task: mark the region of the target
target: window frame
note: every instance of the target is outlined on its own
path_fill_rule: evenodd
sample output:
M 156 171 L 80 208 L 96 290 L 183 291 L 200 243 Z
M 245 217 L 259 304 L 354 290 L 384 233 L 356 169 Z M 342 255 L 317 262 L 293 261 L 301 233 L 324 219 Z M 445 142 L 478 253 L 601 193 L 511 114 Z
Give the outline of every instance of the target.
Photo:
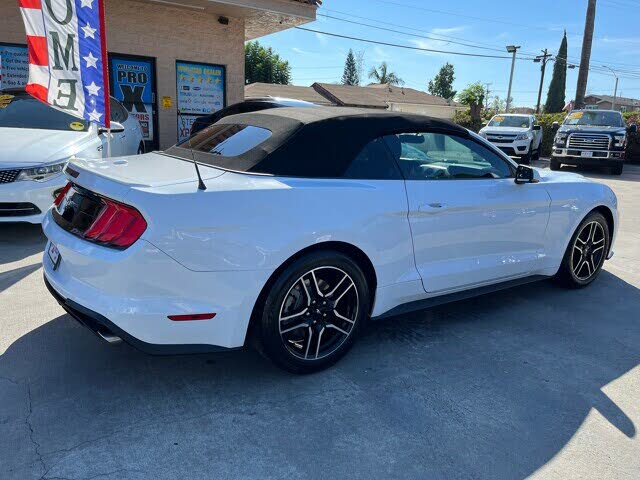
M 474 178 L 467 178 L 421 179 L 406 178 L 402 169 L 393 156 L 390 148 L 387 143 L 387 149 L 388 149 L 401 174 L 405 181 L 411 180 L 418 181 L 440 181 L 444 180 L 449 181 L 457 180 L 461 181 L 478 180 L 505 180 L 509 179 L 514 180 L 516 176 L 517 163 L 496 146 L 477 134 L 471 131 L 467 131 L 467 135 L 462 135 L 458 132 L 444 129 L 429 129 L 427 130 L 407 130 L 391 132 L 384 135 L 397 135 L 414 133 L 417 134 L 439 134 L 459 138 L 473 142 L 489 151 L 505 162 L 510 172 L 510 176 L 499 178 L 486 178 L 482 177 Z

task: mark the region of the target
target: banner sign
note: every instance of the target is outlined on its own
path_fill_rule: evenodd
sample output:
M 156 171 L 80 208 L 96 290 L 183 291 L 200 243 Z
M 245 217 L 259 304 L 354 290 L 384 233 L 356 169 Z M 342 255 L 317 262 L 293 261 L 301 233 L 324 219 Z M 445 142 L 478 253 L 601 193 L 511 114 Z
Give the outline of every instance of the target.
M 46 103 L 69 114 L 109 127 L 109 112 L 106 43 L 103 0 L 18 0 L 26 31 L 29 60 L 29 80 L 26 87 L 28 93 Z
M 225 96 L 226 90 L 224 66 L 190 62 L 176 61 L 176 70 L 178 122 L 178 142 L 189 137 L 191 126 L 197 116 L 209 114 L 221 109 L 225 106 Z
M 29 69 L 28 52 L 25 46 L 2 44 L 0 42 L 0 56 L 1 60 L 0 73 L 2 80 L 0 87 L 5 89 L 12 88 L 24 88 L 27 82 Z
M 147 60 L 127 59 L 114 56 L 111 58 L 110 71 L 113 89 L 112 95 L 123 104 L 129 114 L 137 118 L 142 128 L 145 142 L 154 140 L 153 121 L 153 76 L 151 63 Z

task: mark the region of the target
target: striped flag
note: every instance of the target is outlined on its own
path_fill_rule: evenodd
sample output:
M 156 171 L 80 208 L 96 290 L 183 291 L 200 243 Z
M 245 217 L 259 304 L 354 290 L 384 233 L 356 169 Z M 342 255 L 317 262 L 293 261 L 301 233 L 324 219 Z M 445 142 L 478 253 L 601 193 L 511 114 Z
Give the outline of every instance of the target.
M 29 79 L 25 90 L 34 97 L 54 107 L 79 118 L 85 119 L 109 128 L 109 100 L 105 26 L 104 15 L 104 0 L 19 0 L 20 9 L 26 29 L 29 61 Z

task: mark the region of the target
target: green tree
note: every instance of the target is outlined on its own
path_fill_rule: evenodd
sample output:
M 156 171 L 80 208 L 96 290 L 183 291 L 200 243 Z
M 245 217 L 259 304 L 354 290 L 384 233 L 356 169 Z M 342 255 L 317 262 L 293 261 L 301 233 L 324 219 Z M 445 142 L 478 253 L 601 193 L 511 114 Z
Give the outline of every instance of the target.
M 280 59 L 279 55 L 270 48 L 266 48 L 261 45 L 257 41 L 249 42 L 245 45 L 245 81 L 247 84 L 257 82 L 280 84 L 289 84 L 291 79 L 291 69 L 288 62 Z
M 552 78 L 549 87 L 546 102 L 544 108 L 544 113 L 555 113 L 562 112 L 565 105 L 566 75 L 567 71 L 567 38 L 565 32 L 555 61 Z
M 438 74 L 434 78 L 428 82 L 428 90 L 432 95 L 436 95 L 444 98 L 450 100 L 454 98 L 457 92 L 451 88 L 455 79 L 454 74 L 454 66 L 447 62 L 441 68 Z
M 358 73 L 358 69 L 356 59 L 353 53 L 352 49 L 350 49 L 347 55 L 345 63 L 343 75 L 341 81 L 342 84 L 347 85 L 359 85 L 360 81 Z
M 481 124 L 481 115 L 482 107 L 484 103 L 485 91 L 483 84 L 479 81 L 469 85 L 462 91 L 458 95 L 458 101 L 463 104 L 469 106 L 471 120 L 472 124 Z
M 379 67 L 372 67 L 369 73 L 369 78 L 374 80 L 377 84 L 399 85 L 403 85 L 404 81 L 400 78 L 394 72 L 390 72 L 387 62 L 382 62 Z

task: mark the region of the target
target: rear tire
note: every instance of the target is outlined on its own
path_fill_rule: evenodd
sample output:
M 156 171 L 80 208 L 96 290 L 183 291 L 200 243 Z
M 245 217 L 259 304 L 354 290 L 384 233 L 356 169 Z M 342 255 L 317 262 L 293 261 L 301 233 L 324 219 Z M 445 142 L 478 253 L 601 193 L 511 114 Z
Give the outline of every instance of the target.
M 560 169 L 561 166 L 560 161 L 552 157 L 550 161 L 550 170 L 555 171 L 561 170 Z
M 268 294 L 258 321 L 258 329 L 256 333 L 260 346 L 258 350 L 280 368 L 296 374 L 306 374 L 326 369 L 345 355 L 354 343 L 367 319 L 370 295 L 366 279 L 361 269 L 350 257 L 335 251 L 321 251 L 308 254 L 292 263 L 279 275 Z
M 603 215 L 594 211 L 587 215 L 575 231 L 564 255 L 561 266 L 555 277 L 558 283 L 567 288 L 583 288 L 593 282 L 599 274 L 608 253 L 610 244 L 610 234 L 607 222 Z

